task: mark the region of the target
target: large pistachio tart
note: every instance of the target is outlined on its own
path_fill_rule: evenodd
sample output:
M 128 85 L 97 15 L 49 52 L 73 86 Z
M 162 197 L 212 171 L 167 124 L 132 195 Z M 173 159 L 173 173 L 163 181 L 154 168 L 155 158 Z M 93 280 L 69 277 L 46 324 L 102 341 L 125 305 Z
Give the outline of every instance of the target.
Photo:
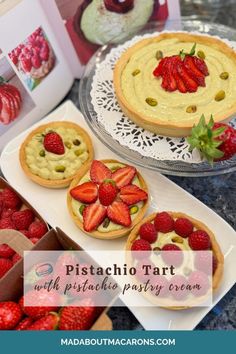
M 212 231 L 202 222 L 182 212 L 165 211 L 151 214 L 138 223 L 132 231 L 129 236 L 126 243 L 126 250 L 131 251 L 135 258 L 131 259 L 130 253 L 128 262 L 134 262 L 136 257 L 136 252 L 143 251 L 150 252 L 148 264 L 155 262 L 155 257 L 161 256 L 161 251 L 172 251 L 171 256 L 182 251 L 194 251 L 194 266 L 190 269 L 195 270 L 201 274 L 211 269 L 212 271 L 212 290 L 215 291 L 219 286 L 222 280 L 224 264 L 224 257 L 220 247 Z M 144 295 L 152 302 L 160 305 L 161 301 L 150 292 Z M 192 307 L 191 306 L 162 306 L 174 310 L 178 310 Z M 195 306 L 204 299 L 205 294 L 193 301 Z M 207 258 L 210 254 L 196 251 L 212 251 L 212 258 Z M 171 279 L 165 280 L 167 287 Z M 175 258 L 172 263 L 179 259 Z M 165 304 L 166 300 L 162 302 Z
M 139 172 L 134 167 L 118 161 L 110 159 L 104 160 L 95 160 L 90 164 L 82 169 L 73 180 L 69 188 L 67 198 L 67 203 L 70 214 L 77 226 L 84 232 L 95 238 L 104 239 L 115 239 L 127 235 L 137 223 L 141 221 L 144 216 L 148 206 L 148 190 L 145 181 Z
M 208 120 L 212 114 L 216 122 L 230 120 L 236 111 L 236 52 L 222 41 L 214 37 L 180 32 L 173 33 L 171 32 L 141 40 L 126 50 L 117 61 L 114 71 L 114 86 L 117 99 L 124 113 L 138 125 L 150 131 L 161 135 L 178 137 L 189 135 L 194 124 L 199 121 L 199 117 L 204 113 Z
M 66 121 L 60 121 L 56 122 L 51 122 L 40 126 L 33 130 L 25 139 L 21 146 L 19 155 L 21 167 L 28 177 L 39 185 L 50 188 L 63 188 L 68 186 L 72 180 L 80 170 L 82 168 L 87 166 L 93 158 L 93 148 L 91 139 L 86 131 L 78 125 L 72 122 Z

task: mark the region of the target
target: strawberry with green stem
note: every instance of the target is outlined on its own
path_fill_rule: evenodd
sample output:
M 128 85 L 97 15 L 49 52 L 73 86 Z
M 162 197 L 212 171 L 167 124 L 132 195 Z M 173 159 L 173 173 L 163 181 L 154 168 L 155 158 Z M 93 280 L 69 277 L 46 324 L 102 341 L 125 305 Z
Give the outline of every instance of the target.
M 206 123 L 205 117 L 206 116 L 202 115 L 198 124 L 193 126 L 191 136 L 186 139 L 190 145 L 190 151 L 196 148 L 200 153 L 201 157 L 205 159 L 213 166 L 213 162 L 218 161 L 226 160 L 232 157 L 236 152 L 236 130 L 232 127 L 226 124 L 222 123 L 215 123 L 212 116 L 211 117 L 208 123 Z

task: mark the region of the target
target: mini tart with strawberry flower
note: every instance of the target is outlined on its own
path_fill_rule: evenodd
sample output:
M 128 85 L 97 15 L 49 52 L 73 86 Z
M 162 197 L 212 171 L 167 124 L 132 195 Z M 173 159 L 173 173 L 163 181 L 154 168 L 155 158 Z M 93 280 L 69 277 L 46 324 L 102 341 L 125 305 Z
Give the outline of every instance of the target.
M 154 213 L 144 219 L 133 229 L 128 238 L 126 245 L 126 250 L 139 251 L 151 251 L 155 256 L 155 252 L 168 251 L 212 251 L 212 270 L 213 274 L 212 281 L 212 287 L 213 291 L 217 289 L 222 279 L 224 263 L 224 257 L 215 237 L 213 233 L 204 223 L 181 212 L 175 212 L 169 211 L 167 212 Z
M 143 178 L 136 168 L 115 160 L 94 160 L 89 166 L 85 167 L 80 171 L 72 182 L 69 189 L 67 199 L 67 203 L 70 214 L 78 227 L 83 231 L 96 238 L 105 239 L 115 239 L 127 235 L 137 223 L 141 221 L 144 216 L 148 206 L 148 191 L 147 186 Z
M 192 126 L 197 123 L 200 115 L 205 114 L 208 122 L 211 114 L 214 116 L 215 122 L 226 121 L 232 118 L 236 111 L 236 52 L 221 40 L 213 37 L 180 32 L 178 33 L 163 33 L 157 36 L 144 39 L 138 42 L 126 50 L 120 57 L 115 66 L 113 78 L 116 97 L 124 113 L 139 126 L 160 135 L 171 136 L 189 136 Z
M 19 155 L 21 166 L 26 175 L 32 180 L 42 186 L 50 188 L 63 188 L 68 186 L 73 179 L 82 168 L 87 167 L 93 158 L 93 148 L 91 139 L 85 130 L 78 125 L 72 122 L 52 122 L 40 126 L 32 131 L 27 137 L 21 146 Z

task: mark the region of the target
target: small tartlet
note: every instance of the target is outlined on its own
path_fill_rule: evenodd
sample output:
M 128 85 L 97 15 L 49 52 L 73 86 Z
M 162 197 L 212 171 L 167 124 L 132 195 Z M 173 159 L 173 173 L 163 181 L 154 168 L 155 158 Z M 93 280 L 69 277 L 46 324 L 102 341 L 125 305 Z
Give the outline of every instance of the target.
M 213 232 L 202 222 L 184 213 L 180 212 L 167 211 L 168 214 L 175 220 L 179 218 L 185 218 L 192 222 L 193 226 L 194 226 L 194 230 L 202 230 L 206 232 L 209 236 L 211 244 L 211 248 L 213 255 L 216 259 L 217 265 L 212 278 L 212 289 L 214 293 L 220 285 L 222 279 L 224 266 L 224 257 L 220 247 L 217 241 Z M 131 251 L 132 245 L 134 241 L 140 238 L 139 234 L 141 226 L 146 223 L 153 223 L 155 218 L 158 213 L 154 213 L 144 218 L 141 222 L 137 224 L 131 232 L 127 240 L 125 248 L 127 251 Z M 167 306 L 163 305 L 162 307 L 172 310 L 181 310 L 189 308 L 191 306 Z M 148 293 L 144 295 L 153 303 L 157 303 L 160 307 L 160 302 L 156 300 L 152 294 Z M 131 254 L 129 254 L 127 261 L 129 264 L 131 261 Z M 205 298 L 199 298 L 199 304 Z M 180 245 L 177 243 L 172 243 L 178 246 Z M 167 242 L 168 244 L 171 242 Z M 138 282 L 138 280 L 135 281 Z
M 103 232 L 96 230 L 89 232 L 85 232 L 83 225 L 83 220 L 75 214 L 72 204 L 73 199 L 70 193 L 71 190 L 80 184 L 80 182 L 84 177 L 90 170 L 92 163 L 88 165 L 83 167 L 71 183 L 67 195 L 67 204 L 69 212 L 73 220 L 78 227 L 84 232 L 90 236 L 99 239 L 110 240 L 122 237 L 127 236 L 136 224 L 140 222 L 143 218 L 147 210 L 148 206 L 148 199 L 142 202 L 142 206 L 139 210 L 136 217 L 132 221 L 131 227 L 121 227 L 120 229 L 111 231 Z M 144 179 L 137 170 L 136 175 L 138 179 L 140 186 L 140 188 L 148 194 L 148 188 L 146 183 Z M 122 167 L 130 166 L 120 161 L 110 159 L 100 160 L 103 164 L 122 165 Z
M 25 174 L 34 182 L 44 187 L 56 189 L 63 188 L 67 187 L 80 170 L 87 167 L 93 159 L 94 153 L 91 137 L 88 134 L 83 128 L 76 124 L 72 122 L 60 121 L 52 122 L 42 125 L 31 131 L 22 144 L 20 148 L 19 154 L 19 158 L 21 166 Z M 37 134 L 42 134 L 46 131 L 53 131 L 53 129 L 59 129 L 57 128 L 67 129 L 71 129 L 77 133 L 82 139 L 83 143 L 85 143 L 88 156 L 87 158 L 75 172 L 71 175 L 65 178 L 57 179 L 47 179 L 40 176 L 32 172 L 32 171 L 27 163 L 26 149 L 28 145 Z M 66 154 L 62 155 L 66 159 Z M 65 147 L 65 153 L 67 150 L 66 145 Z
M 166 117 L 165 119 L 161 118 L 157 111 L 154 116 L 154 110 L 148 113 L 148 106 L 146 111 L 141 107 L 137 107 L 128 100 L 124 94 L 123 85 L 127 84 L 128 80 L 132 81 L 137 80 L 138 76 L 141 78 L 142 73 L 138 75 L 123 76 L 124 71 L 131 61 L 133 56 L 140 52 L 146 46 L 154 46 L 166 40 L 173 40 L 183 44 L 191 44 L 191 46 L 195 43 L 200 50 L 202 46 L 215 50 L 220 54 L 224 55 L 233 63 L 230 81 L 228 85 L 229 80 L 217 80 L 223 85 L 218 87 L 218 90 L 224 89 L 227 82 L 229 91 L 232 90 L 232 76 L 235 81 L 234 69 L 236 69 L 236 53 L 232 48 L 222 41 L 214 37 L 187 33 L 163 33 L 155 37 L 152 37 L 141 40 L 126 50 L 118 60 L 115 66 L 113 76 L 114 88 L 118 102 L 123 112 L 134 122 L 145 129 L 157 134 L 167 136 L 181 137 L 190 135 L 193 125 L 199 121 L 201 114 L 207 115 L 207 120 L 213 113 L 215 122 L 228 121 L 232 118 L 236 111 L 235 99 L 223 106 L 222 109 L 214 113 L 210 108 L 214 102 L 215 90 L 215 80 L 211 81 L 212 76 L 220 74 L 219 70 L 228 72 L 231 68 L 220 68 L 223 63 L 217 62 L 217 70 L 211 62 L 213 57 L 212 52 L 209 64 L 209 70 L 210 74 L 206 87 L 202 88 L 201 95 L 197 92 L 184 94 L 168 92 L 168 99 L 163 89 L 163 98 L 161 90 L 159 92 L 160 80 L 153 80 L 152 71 L 156 67 L 144 62 L 145 58 L 139 55 L 138 59 L 144 68 L 146 76 L 143 80 L 148 80 L 149 85 L 143 82 L 140 92 L 144 92 L 145 87 L 153 87 L 152 96 L 157 94 L 158 105 L 163 103 L 162 113 L 168 113 L 168 101 L 174 109 L 173 102 L 179 100 L 180 107 L 186 101 L 185 109 L 191 103 L 192 97 L 196 96 L 194 104 L 198 105 L 198 97 L 200 102 L 205 95 L 207 100 L 209 100 L 208 93 L 213 89 L 211 105 L 205 107 L 205 111 L 200 113 L 187 114 L 183 108 L 181 119 L 177 119 L 173 120 Z M 171 44 L 167 44 L 166 49 L 169 52 Z M 150 56 L 150 51 L 147 55 L 147 60 L 151 61 Z M 214 103 L 219 107 L 223 101 Z M 152 68 L 147 75 L 147 68 Z M 137 92 L 136 85 L 133 92 Z M 138 63 L 134 62 L 139 70 Z M 231 94 L 236 97 L 235 91 Z M 172 56 L 179 53 L 171 53 Z M 150 107 L 153 109 L 159 107 Z M 211 70 L 215 70 L 214 74 Z

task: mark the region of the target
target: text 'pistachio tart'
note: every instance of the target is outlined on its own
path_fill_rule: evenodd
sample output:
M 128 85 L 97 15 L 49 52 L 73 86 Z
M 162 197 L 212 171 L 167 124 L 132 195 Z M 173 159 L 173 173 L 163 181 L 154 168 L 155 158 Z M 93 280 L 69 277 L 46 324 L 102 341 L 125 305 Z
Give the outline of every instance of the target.
M 148 195 L 147 186 L 143 178 L 135 167 L 126 164 L 115 160 L 94 160 L 90 165 L 83 168 L 77 175 L 71 184 L 68 193 L 67 202 L 70 213 L 77 226 L 83 231 L 96 238 L 105 239 L 113 239 L 127 235 L 130 231 L 143 217 L 147 209 L 148 203 Z
M 27 176 L 32 180 L 42 186 L 50 188 L 63 188 L 69 185 L 72 180 L 82 167 L 86 167 L 90 163 L 93 158 L 93 151 L 92 142 L 86 131 L 78 125 L 72 122 L 58 121 L 60 122 L 52 122 L 40 126 L 32 131 L 27 137 L 21 146 L 20 151 L 20 160 L 21 166 Z
M 139 223 L 135 227 L 131 232 L 126 243 L 126 250 L 137 252 L 142 251 L 146 251 L 151 252 L 149 257 L 155 256 L 163 251 L 171 251 L 172 257 L 176 252 L 187 251 L 212 251 L 212 274 L 212 289 L 213 291 L 217 289 L 222 279 L 224 262 L 224 257 L 212 231 L 204 224 L 200 221 L 193 218 L 181 212 L 162 212 L 154 213 L 144 219 Z M 209 258 L 207 259 L 203 252 L 196 252 L 195 256 L 199 256 L 200 257 L 195 259 L 195 266 L 198 272 L 204 272 L 207 268 L 205 265 Z M 172 309 L 182 309 L 186 307 L 180 306 L 182 307 L 169 307 Z M 180 260 L 176 257 L 173 261 L 173 263 Z
M 212 114 L 216 122 L 230 120 L 236 111 L 236 52 L 222 41 L 214 37 L 184 33 L 164 33 L 155 37 L 151 37 L 140 41 L 125 51 L 115 65 L 114 74 L 114 86 L 117 99 L 124 113 L 138 125 L 157 134 L 169 136 L 185 136 L 189 135 L 194 124 L 198 122 L 200 116 L 204 113 L 208 120 Z

